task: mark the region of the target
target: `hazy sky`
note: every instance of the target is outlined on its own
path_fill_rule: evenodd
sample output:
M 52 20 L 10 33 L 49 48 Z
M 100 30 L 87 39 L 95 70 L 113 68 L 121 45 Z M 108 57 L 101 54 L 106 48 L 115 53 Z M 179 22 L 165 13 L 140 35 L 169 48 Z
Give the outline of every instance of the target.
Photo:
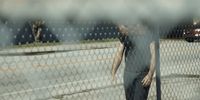
M 53 19 L 61 19 L 72 16 L 79 19 L 85 19 L 106 18 L 114 20 L 120 20 L 124 21 L 125 19 L 133 21 L 137 20 L 142 17 L 148 18 L 152 20 L 157 22 L 165 20 L 171 21 L 175 21 L 191 14 L 193 14 L 200 15 L 200 8 L 198 4 L 200 4 L 200 0 L 58 0 L 4 0 L 0 0 L 0 10 L 1 14 L 5 15 L 12 18 L 20 18 L 25 17 L 23 18 L 32 17 L 43 17 Z

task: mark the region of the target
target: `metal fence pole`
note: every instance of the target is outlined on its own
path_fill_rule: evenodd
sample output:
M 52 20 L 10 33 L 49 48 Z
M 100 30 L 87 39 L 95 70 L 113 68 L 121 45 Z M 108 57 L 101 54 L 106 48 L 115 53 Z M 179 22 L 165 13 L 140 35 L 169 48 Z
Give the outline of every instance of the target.
M 159 35 L 160 31 L 160 27 L 158 25 L 156 31 L 157 36 L 156 34 L 157 38 L 158 46 L 157 44 L 158 48 L 157 50 L 159 51 L 155 52 L 158 54 L 156 54 L 157 56 L 156 71 L 156 86 L 157 100 L 161 100 L 161 81 L 160 66 L 160 33 Z

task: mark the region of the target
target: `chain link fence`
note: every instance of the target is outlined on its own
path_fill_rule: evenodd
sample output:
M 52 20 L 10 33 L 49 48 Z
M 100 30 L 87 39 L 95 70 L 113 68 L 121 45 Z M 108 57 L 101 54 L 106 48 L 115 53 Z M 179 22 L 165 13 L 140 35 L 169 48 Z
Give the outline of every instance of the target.
M 161 81 L 161 85 L 162 97 L 163 99 L 178 100 L 198 100 L 200 92 L 199 87 L 200 79 L 199 74 L 200 76 L 199 59 L 200 55 L 199 54 L 200 50 L 199 39 L 199 20 L 197 17 L 186 22 L 179 24 L 174 28 L 170 28 L 173 30 L 166 32 L 171 34 L 168 34 L 167 39 L 160 39 L 160 61 Z M 161 30 L 160 32 L 165 32 Z
M 126 100 L 124 88 L 124 70 L 127 65 L 126 60 L 126 56 L 124 55 L 122 62 L 117 72 L 115 81 L 112 80 L 112 66 L 115 56 L 118 51 L 121 44 L 119 40 L 120 33 L 117 26 L 107 21 L 82 23 L 78 22 L 68 21 L 62 24 L 53 22 L 45 22 L 39 21 L 33 24 L 33 21 L 28 21 L 22 24 L 9 22 L 10 21 L 2 21 L 0 25 L 0 38 L 1 43 L 0 60 L 0 96 L 1 100 Z M 160 71 L 160 84 L 156 86 L 156 74 L 153 78 L 148 96 L 148 100 L 155 100 L 159 94 L 155 91 L 161 89 L 161 96 L 162 100 L 198 100 L 200 92 L 200 66 L 200 47 L 199 42 L 195 42 L 200 38 L 200 35 L 197 27 L 193 25 L 183 25 L 179 28 L 172 28 L 173 30 L 169 32 L 163 31 L 161 27 L 159 31 L 160 34 L 167 33 L 159 39 L 159 48 L 160 52 L 158 56 L 160 57 L 158 67 L 156 71 Z M 139 60 L 144 60 L 144 57 L 138 57 Z M 181 27 L 190 27 L 187 30 Z M 194 35 L 195 38 L 189 37 Z M 34 27 L 36 23 L 38 27 Z M 173 37 L 180 37 L 178 38 L 171 38 Z

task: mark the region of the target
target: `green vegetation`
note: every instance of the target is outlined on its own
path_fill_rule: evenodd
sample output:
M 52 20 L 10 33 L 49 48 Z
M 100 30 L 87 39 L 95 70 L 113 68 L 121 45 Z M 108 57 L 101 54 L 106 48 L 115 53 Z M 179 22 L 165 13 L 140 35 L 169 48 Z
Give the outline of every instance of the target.
M 62 42 L 47 43 L 36 42 L 28 44 L 18 45 L 10 45 L 3 48 L 22 48 L 35 47 L 48 46 L 52 46 L 66 44 L 80 44 L 95 43 L 110 42 L 118 41 L 118 39 L 114 38 L 116 39 L 112 38 L 114 39 L 110 39 L 96 40 L 86 40 L 76 41 Z

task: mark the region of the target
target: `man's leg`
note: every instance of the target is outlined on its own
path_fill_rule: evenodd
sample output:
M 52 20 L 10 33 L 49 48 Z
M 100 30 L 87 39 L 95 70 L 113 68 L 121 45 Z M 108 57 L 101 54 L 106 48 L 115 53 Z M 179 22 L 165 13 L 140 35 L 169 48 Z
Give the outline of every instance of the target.
M 125 86 L 125 92 L 126 100 L 134 100 L 135 88 L 135 82 L 134 82 L 128 86 Z
M 134 96 L 135 92 L 136 82 L 135 83 L 136 78 L 135 77 L 137 76 L 132 73 L 128 72 L 124 72 L 124 86 L 125 92 L 126 100 L 134 100 Z
M 135 84 L 135 92 L 134 99 L 131 100 L 147 100 L 149 90 L 150 86 L 145 87 L 141 84 L 143 83 L 141 82 L 146 74 L 142 74 L 144 75 L 140 75 L 135 81 L 136 81 Z

